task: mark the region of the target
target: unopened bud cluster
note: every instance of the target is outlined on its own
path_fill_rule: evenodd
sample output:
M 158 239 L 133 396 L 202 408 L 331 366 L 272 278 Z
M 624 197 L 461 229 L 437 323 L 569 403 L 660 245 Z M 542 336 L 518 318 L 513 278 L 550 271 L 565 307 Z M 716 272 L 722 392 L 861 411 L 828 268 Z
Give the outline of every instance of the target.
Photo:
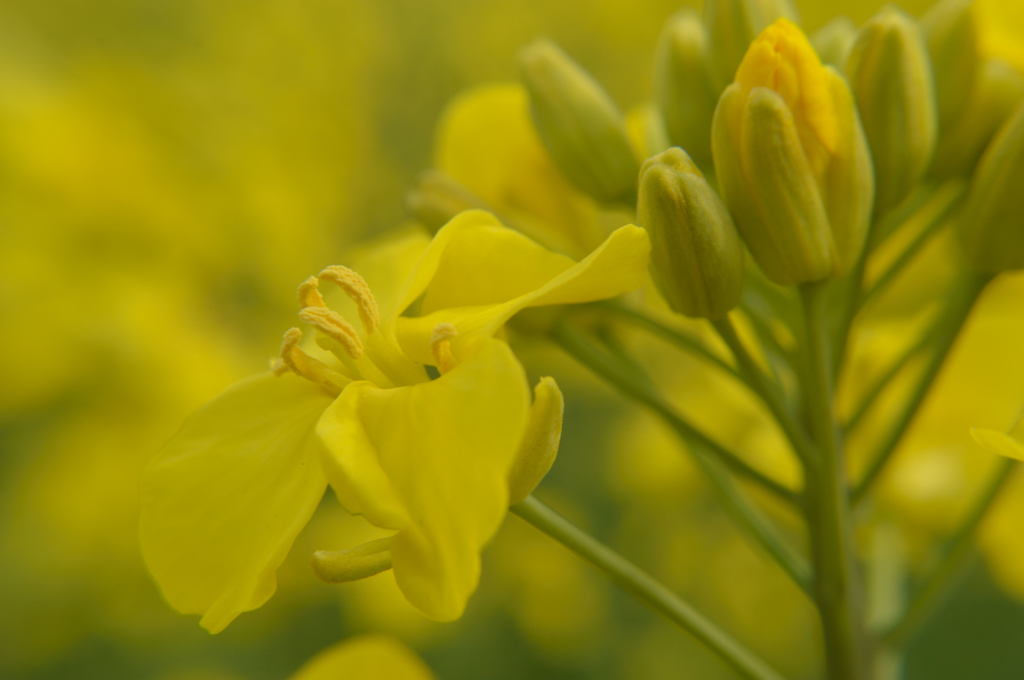
M 620 209 L 636 202 L 637 221 L 652 233 L 652 275 L 664 297 L 677 312 L 696 317 L 720 318 L 739 302 L 743 287 L 745 250 L 768 279 L 780 285 L 799 285 L 843 276 L 854 269 L 887 217 L 950 178 L 970 187 L 957 218 L 970 267 L 990 273 L 1024 266 L 1024 166 L 1024 73 L 981 53 L 970 0 L 942 0 L 919 19 L 888 6 L 861 25 L 839 16 L 807 38 L 789 0 L 706 0 L 702 14 L 687 9 L 668 20 L 654 51 L 653 104 L 645 148 L 627 131 L 626 118 L 600 83 L 551 41 L 538 41 L 521 52 L 521 72 L 534 127 L 554 164 L 571 184 L 602 206 Z M 477 206 L 478 200 L 441 177 L 429 176 L 409 201 L 422 221 L 436 225 L 461 208 Z

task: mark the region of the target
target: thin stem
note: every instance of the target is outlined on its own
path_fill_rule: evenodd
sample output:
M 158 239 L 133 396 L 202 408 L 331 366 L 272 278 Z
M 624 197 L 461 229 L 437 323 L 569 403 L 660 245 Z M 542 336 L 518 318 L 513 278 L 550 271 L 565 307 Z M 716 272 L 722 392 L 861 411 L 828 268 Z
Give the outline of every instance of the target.
M 911 602 L 903 616 L 884 636 L 883 640 L 893 648 L 899 648 L 907 644 L 920 627 L 938 607 L 957 582 L 974 553 L 975 537 L 978 529 L 1018 468 L 1018 462 L 1004 458 L 976 499 L 972 507 L 957 530 L 951 535 L 940 557 L 911 597 Z
M 895 360 L 883 374 L 879 376 L 873 385 L 865 391 L 857 407 L 847 422 L 844 429 L 850 431 L 856 429 L 879 397 L 891 383 L 913 359 L 933 342 L 935 329 L 929 328 L 909 347 Z
M 701 438 L 693 450 L 695 460 L 716 490 L 730 515 L 779 565 L 805 593 L 810 591 L 810 569 L 806 562 L 785 540 L 773 524 L 744 495 L 726 472 L 724 465 L 726 461 L 709 454 L 707 450 L 710 445 L 719 446 L 713 441 L 697 431 Z M 618 371 L 577 333 L 565 325 L 555 331 L 555 339 L 568 353 L 628 396 L 651 408 L 684 439 L 690 439 L 695 431 L 642 383 Z M 793 492 L 781 487 L 787 495 Z M 794 495 L 791 502 L 796 502 Z
M 935 211 L 926 224 L 900 254 L 863 294 L 857 302 L 858 307 L 864 306 L 888 287 L 917 255 L 947 223 L 947 219 L 959 204 L 964 192 L 962 184 L 958 184 L 944 187 L 939 192 L 940 205 L 936 208 L 933 204 L 928 206 L 929 210 Z
M 640 311 L 615 303 L 602 303 L 602 309 L 609 311 L 625 321 L 649 331 L 681 349 L 709 362 L 719 369 L 738 379 L 742 379 L 736 369 L 698 340 L 682 332 L 664 324 L 660 321 Z
M 679 415 L 653 391 L 648 384 L 633 373 L 623 370 L 619 362 L 611 361 L 598 349 L 576 331 L 564 323 L 558 325 L 552 333 L 553 339 L 572 356 L 624 393 L 646 406 L 663 418 L 677 433 L 711 453 L 735 473 L 756 483 L 775 496 L 789 504 L 795 504 L 798 499 L 794 492 L 750 465 L 736 454 L 717 442 Z
M 905 200 L 887 212 L 876 216 L 869 228 L 864 249 L 860 255 L 847 281 L 842 310 L 836 336 L 836 347 L 832 369 L 835 375 L 840 373 L 847 354 L 853 323 L 863 305 L 864 289 L 864 282 L 870 257 L 885 240 L 895 232 L 897 227 L 909 221 L 922 207 L 927 205 L 938 190 L 929 186 L 920 189 Z
M 824 313 L 824 289 L 822 284 L 806 284 L 801 289 L 805 320 L 807 368 L 805 372 L 804 396 L 808 422 L 818 453 L 814 466 L 809 467 L 805 492 L 815 574 L 815 591 L 823 628 L 828 676 L 832 680 L 861 680 L 868 677 L 871 662 L 867 654 L 864 626 L 864 604 L 853 550 L 851 513 L 849 505 L 843 458 L 834 417 L 828 335 Z
M 987 276 L 971 276 L 958 299 L 949 306 L 938 324 L 933 336 L 933 352 L 913 391 L 906 401 L 902 410 L 890 427 L 877 452 L 872 458 L 862 478 L 853 491 L 853 502 L 858 503 L 865 497 L 884 470 L 908 431 L 942 369 L 975 305 L 991 278 Z
M 614 551 L 584 532 L 531 495 L 510 509 L 521 518 L 605 572 L 620 586 L 691 634 L 717 654 L 744 677 L 753 680 L 784 680 L 782 676 L 752 652 L 661 583 Z
M 786 405 L 784 397 L 776 384 L 770 381 L 764 374 L 755 360 L 747 350 L 729 317 L 725 317 L 711 322 L 732 353 L 746 382 L 759 397 L 774 417 L 799 458 L 806 461 L 810 458 L 810 444 L 806 436 L 797 424 Z

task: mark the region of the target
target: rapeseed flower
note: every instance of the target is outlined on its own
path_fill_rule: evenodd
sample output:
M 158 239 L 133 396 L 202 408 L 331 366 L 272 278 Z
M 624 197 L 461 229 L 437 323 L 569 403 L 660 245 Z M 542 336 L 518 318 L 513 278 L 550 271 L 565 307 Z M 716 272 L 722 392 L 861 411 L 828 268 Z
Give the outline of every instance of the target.
M 396 581 L 408 600 L 431 619 L 457 619 L 478 582 L 480 550 L 497 529 L 509 503 L 527 494 L 551 464 L 561 419 L 560 396 L 553 380 L 541 379 L 532 410 L 525 373 L 506 343 L 494 338 L 504 322 L 525 307 L 590 301 L 618 295 L 642 284 L 649 245 L 645 231 L 633 226 L 622 227 L 580 263 L 547 251 L 482 211 L 461 214 L 430 240 L 418 233 L 403 235 L 373 250 L 357 272 L 344 267 L 329 267 L 300 285 L 300 319 L 314 327 L 318 348 L 302 345 L 302 330 L 289 329 L 273 371 L 241 381 L 191 417 L 150 466 L 143 481 L 142 524 L 143 555 L 170 604 L 182 612 L 202 614 L 201 624 L 213 633 L 225 628 L 239 613 L 260 607 L 275 590 L 275 572 L 330 484 L 344 507 L 394 535 L 344 553 L 318 553 L 315 559 L 321 573 L 337 578 L 337 567 L 353 578 L 393 567 Z M 329 305 L 320 283 L 336 284 L 348 297 Z M 359 317 L 362 333 L 345 319 Z M 417 305 L 418 316 L 401 316 Z M 432 380 L 426 366 L 440 374 Z

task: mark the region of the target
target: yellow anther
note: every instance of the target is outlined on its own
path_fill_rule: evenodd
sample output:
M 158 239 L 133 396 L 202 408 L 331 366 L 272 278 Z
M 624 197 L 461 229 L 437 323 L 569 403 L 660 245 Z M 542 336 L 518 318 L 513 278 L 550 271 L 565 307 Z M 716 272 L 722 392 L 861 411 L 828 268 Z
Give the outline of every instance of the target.
M 448 372 L 455 366 L 456 362 L 452 349 L 452 339 L 458 335 L 458 331 L 454 325 L 449 323 L 441 323 L 434 328 L 431 338 L 431 349 L 439 371 L 443 374 Z
M 318 288 L 319 284 L 318 278 L 314 276 L 310 276 L 298 287 L 298 296 L 300 307 L 327 307 L 324 299 Z
M 369 286 L 363 277 L 354 271 L 346 267 L 338 265 L 332 265 L 320 272 L 319 277 L 335 283 L 356 303 L 362 324 L 368 334 L 373 332 L 379 325 L 379 311 L 377 302 Z
M 287 330 L 283 336 L 280 353 L 280 358 L 271 362 L 271 369 L 278 377 L 289 370 L 297 375 L 317 384 L 333 395 L 338 395 L 349 380 L 322 362 L 306 354 L 299 346 L 303 336 L 302 331 L 294 327 Z
M 363 352 L 363 345 L 355 328 L 336 312 L 326 307 L 306 307 L 299 312 L 300 319 L 314 326 L 326 335 L 339 343 L 352 358 L 359 358 Z

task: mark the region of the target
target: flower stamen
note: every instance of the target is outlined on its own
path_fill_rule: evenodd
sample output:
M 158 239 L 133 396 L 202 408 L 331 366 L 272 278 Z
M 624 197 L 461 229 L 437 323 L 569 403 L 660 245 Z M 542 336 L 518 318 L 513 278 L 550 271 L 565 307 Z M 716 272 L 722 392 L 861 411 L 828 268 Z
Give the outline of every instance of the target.
M 327 307 L 322 295 L 319 290 L 319 282 L 318 278 L 314 276 L 310 276 L 298 287 L 298 296 L 300 307 Z
M 372 333 L 379 325 L 380 318 L 377 301 L 365 279 L 355 271 L 340 265 L 331 265 L 320 272 L 319 277 L 336 284 L 344 291 L 346 295 L 356 303 L 362 324 L 367 334 Z
M 458 335 L 458 331 L 454 325 L 450 323 L 441 323 L 436 326 L 433 331 L 431 337 L 431 348 L 438 369 L 443 375 L 455 367 L 456 363 L 455 357 L 452 351 L 452 339 Z
M 309 306 L 302 309 L 298 315 L 301 320 L 312 325 L 332 339 L 338 342 L 348 355 L 355 359 L 359 358 L 363 353 L 363 344 L 355 328 L 350 324 L 338 313 L 326 307 Z
M 338 395 L 349 381 L 342 375 L 335 371 L 319 360 L 306 354 L 299 346 L 303 336 L 301 329 L 293 327 L 285 332 L 282 341 L 279 360 L 272 362 L 272 370 L 277 377 L 289 371 L 320 386 L 333 395 Z

